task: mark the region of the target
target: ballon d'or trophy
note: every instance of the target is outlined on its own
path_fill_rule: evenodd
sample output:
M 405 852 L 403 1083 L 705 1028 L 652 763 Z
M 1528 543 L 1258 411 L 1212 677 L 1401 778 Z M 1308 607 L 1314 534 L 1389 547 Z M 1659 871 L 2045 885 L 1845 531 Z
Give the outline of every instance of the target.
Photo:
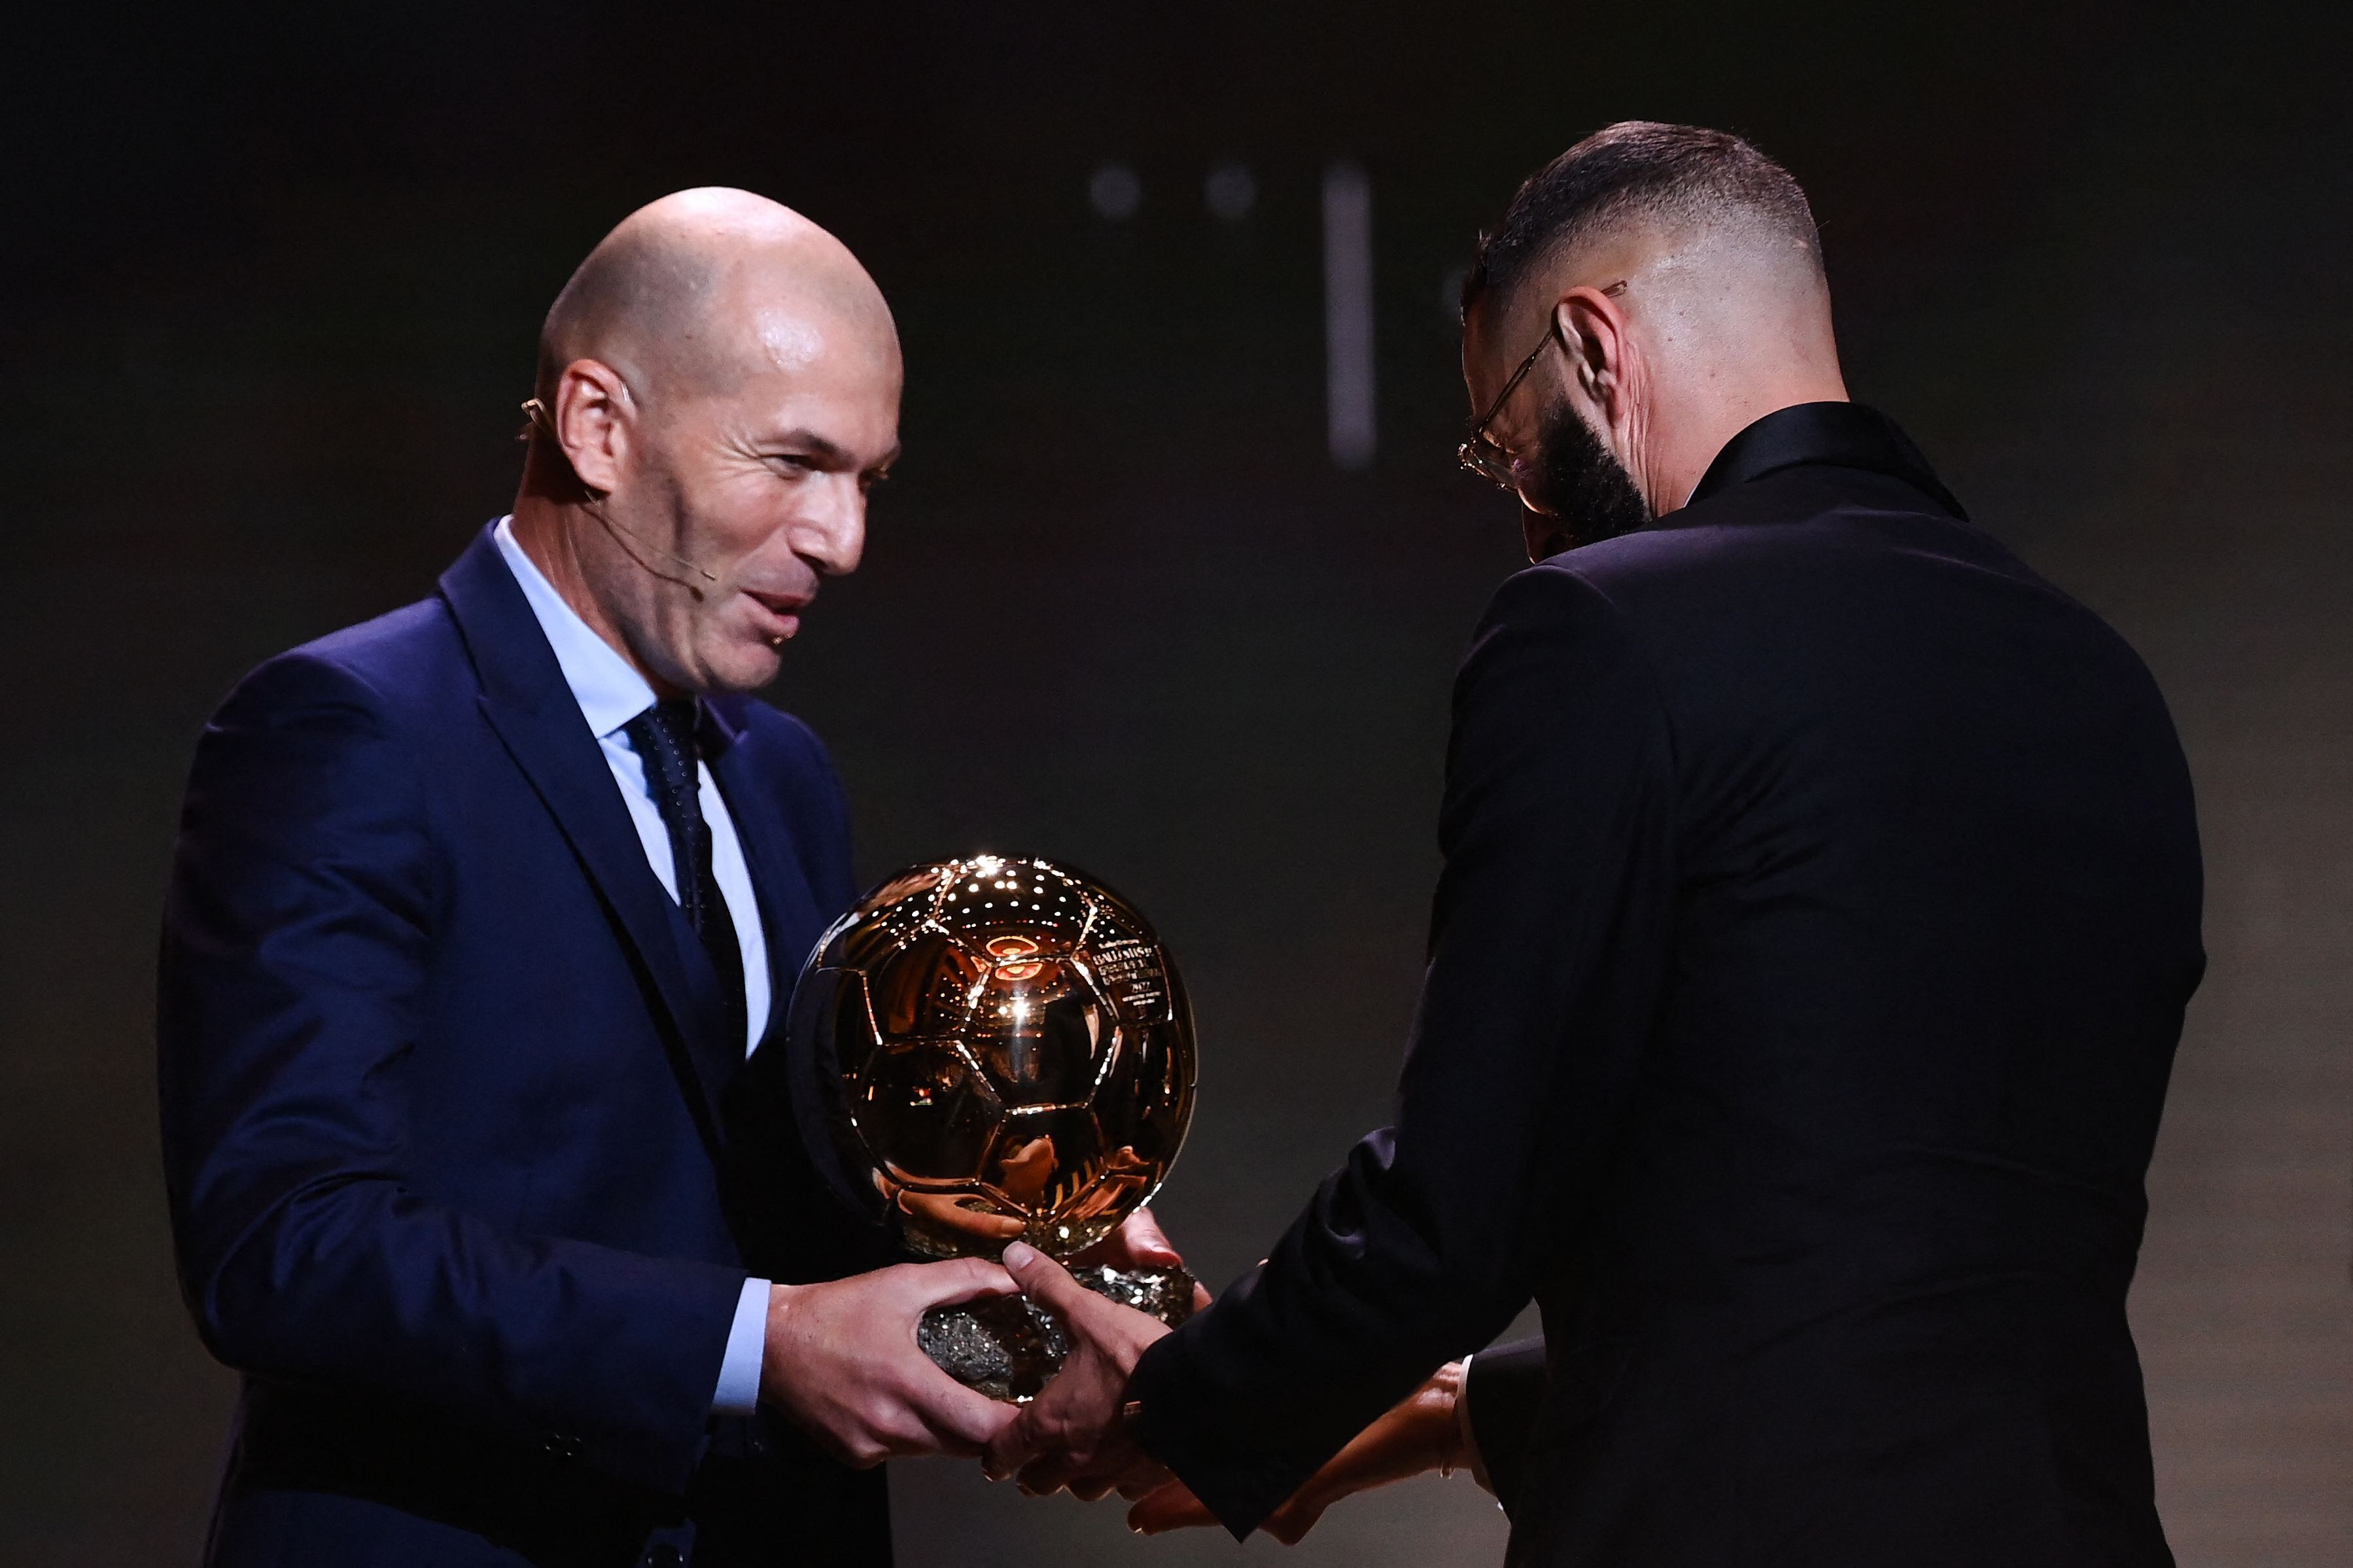
M 1175 965 L 1141 914 L 1099 881 L 1046 860 L 983 856 L 909 868 L 886 880 L 828 931 L 807 963 L 792 1003 L 791 1047 L 827 1116 L 845 1175 L 909 1254 L 921 1258 L 997 1255 L 1018 1238 L 1066 1263 L 1109 1235 L 1159 1188 L 1187 1132 L 1197 1077 L 1192 1016 Z M 1026 1402 L 1057 1372 L 1070 1347 L 1062 1324 L 1024 1298 L 1012 1296 L 931 1310 L 918 1328 L 921 1348 L 954 1377 L 998 1399 Z M 1074 1268 L 1087 1288 L 1176 1325 L 1191 1313 L 1195 1281 L 1180 1269 Z

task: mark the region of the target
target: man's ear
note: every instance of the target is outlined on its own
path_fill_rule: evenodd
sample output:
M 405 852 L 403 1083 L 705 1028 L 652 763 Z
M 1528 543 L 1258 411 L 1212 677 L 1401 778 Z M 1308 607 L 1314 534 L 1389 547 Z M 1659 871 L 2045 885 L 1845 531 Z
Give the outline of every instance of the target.
M 637 410 L 626 382 L 611 366 L 591 358 L 571 362 L 561 374 L 554 389 L 552 418 L 557 439 L 581 484 L 600 496 L 615 489 L 626 460 Z
M 1554 306 L 1555 321 L 1566 351 L 1573 391 L 1592 405 L 1607 422 L 1615 423 L 1625 389 L 1629 341 L 1626 321 L 1615 300 L 1599 289 L 1580 286 L 1565 293 Z

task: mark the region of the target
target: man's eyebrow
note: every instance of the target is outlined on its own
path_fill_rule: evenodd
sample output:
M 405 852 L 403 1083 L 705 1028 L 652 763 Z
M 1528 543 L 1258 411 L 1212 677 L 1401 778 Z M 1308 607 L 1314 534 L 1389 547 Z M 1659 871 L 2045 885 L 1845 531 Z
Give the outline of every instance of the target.
M 809 455 L 834 468 L 853 467 L 852 456 L 846 448 L 813 431 L 804 428 L 797 428 L 779 435 L 763 444 L 772 448 L 784 448 Z M 871 468 L 878 470 L 890 467 L 901 456 L 902 447 L 894 443 L 893 448 Z

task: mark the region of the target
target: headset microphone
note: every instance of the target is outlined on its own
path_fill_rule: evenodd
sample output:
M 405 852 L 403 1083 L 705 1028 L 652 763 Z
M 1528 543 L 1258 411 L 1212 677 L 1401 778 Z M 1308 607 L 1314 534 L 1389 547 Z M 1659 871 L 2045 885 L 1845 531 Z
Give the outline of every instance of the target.
M 692 573 L 712 585 L 719 583 L 719 577 L 702 565 L 640 537 L 607 516 L 601 509 L 583 502 L 581 507 L 617 537 Z M 527 438 L 532 426 L 537 426 L 555 445 L 559 454 L 563 449 L 554 427 L 552 416 L 541 400 L 535 396 L 520 405 L 529 422 L 522 436 Z M 682 584 L 698 600 L 703 596 L 702 590 L 691 583 Z

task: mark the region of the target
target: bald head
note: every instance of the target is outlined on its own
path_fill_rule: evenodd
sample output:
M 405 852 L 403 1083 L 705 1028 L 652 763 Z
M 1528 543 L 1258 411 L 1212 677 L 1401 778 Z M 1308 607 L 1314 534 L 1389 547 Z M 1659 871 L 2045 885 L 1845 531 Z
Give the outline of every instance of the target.
M 775 677 L 781 651 L 824 579 L 853 571 L 863 551 L 869 491 L 896 459 L 902 369 L 892 318 L 872 279 L 841 242 L 797 213 L 749 192 L 712 188 L 674 193 L 628 216 L 584 261 L 550 310 L 542 332 L 530 438 L 512 521 L 513 537 L 572 607 L 662 694 L 751 690 Z
M 745 191 L 712 186 L 671 194 L 631 213 L 588 255 L 554 301 L 541 333 L 535 391 L 548 404 L 565 365 L 587 358 L 611 364 L 642 396 L 725 395 L 762 370 L 791 370 L 813 359 L 822 344 L 894 362 L 898 353 L 894 324 L 879 289 L 850 251 L 828 231 L 778 203 Z

